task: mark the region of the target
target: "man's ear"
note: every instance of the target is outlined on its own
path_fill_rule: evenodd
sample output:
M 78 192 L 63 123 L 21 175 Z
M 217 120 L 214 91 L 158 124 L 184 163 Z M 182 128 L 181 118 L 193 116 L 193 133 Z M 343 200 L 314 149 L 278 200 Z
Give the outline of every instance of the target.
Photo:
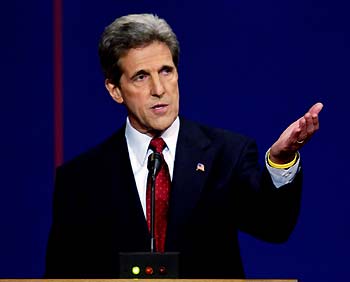
M 105 82 L 105 86 L 111 96 L 117 103 L 121 104 L 123 103 L 123 99 L 120 87 L 114 84 L 108 79 L 106 79 Z

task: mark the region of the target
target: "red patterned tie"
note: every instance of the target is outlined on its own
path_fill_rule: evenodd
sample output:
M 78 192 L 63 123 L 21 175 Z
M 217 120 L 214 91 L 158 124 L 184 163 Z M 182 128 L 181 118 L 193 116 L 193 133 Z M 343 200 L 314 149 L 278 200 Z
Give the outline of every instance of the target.
M 169 203 L 169 198 L 171 182 L 168 167 L 164 159 L 162 152 L 166 145 L 162 138 L 153 138 L 150 143 L 150 148 L 162 156 L 163 160 L 160 170 L 156 177 L 155 186 L 155 221 L 154 225 L 155 237 L 156 244 L 155 245 L 157 252 L 164 252 L 165 245 L 165 241 L 167 225 L 167 219 Z M 150 231 L 151 205 L 151 192 L 150 181 L 148 181 L 146 197 L 146 203 L 147 223 Z

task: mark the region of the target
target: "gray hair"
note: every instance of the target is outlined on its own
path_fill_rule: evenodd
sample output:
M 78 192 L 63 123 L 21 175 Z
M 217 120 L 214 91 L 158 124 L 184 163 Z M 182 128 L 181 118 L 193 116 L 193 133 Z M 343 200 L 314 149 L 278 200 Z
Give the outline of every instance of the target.
M 175 34 L 165 20 L 151 14 L 132 14 L 118 18 L 105 28 L 99 43 L 99 52 L 100 62 L 106 79 L 109 79 L 113 84 L 118 85 L 122 74 L 122 71 L 119 64 L 120 58 L 126 54 L 129 49 L 148 45 L 155 41 L 158 41 L 166 44 L 171 52 L 173 61 L 176 67 L 178 67 L 179 55 L 179 44 Z

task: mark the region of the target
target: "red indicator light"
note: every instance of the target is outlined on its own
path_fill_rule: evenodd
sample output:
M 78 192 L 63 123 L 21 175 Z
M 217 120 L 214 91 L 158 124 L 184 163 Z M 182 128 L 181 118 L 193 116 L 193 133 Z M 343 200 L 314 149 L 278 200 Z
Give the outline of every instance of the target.
M 159 272 L 161 275 L 165 275 L 167 272 L 166 267 L 162 266 L 159 267 Z
M 152 275 L 154 272 L 153 268 L 149 266 L 148 265 L 145 269 L 146 276 L 147 275 Z

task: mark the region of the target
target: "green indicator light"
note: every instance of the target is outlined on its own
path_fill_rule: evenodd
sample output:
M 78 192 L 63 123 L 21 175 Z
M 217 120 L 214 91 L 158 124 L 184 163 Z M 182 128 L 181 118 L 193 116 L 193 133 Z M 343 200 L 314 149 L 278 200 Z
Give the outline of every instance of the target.
M 134 275 L 138 275 L 140 272 L 140 268 L 138 266 L 134 266 L 133 268 L 132 266 L 132 272 Z

